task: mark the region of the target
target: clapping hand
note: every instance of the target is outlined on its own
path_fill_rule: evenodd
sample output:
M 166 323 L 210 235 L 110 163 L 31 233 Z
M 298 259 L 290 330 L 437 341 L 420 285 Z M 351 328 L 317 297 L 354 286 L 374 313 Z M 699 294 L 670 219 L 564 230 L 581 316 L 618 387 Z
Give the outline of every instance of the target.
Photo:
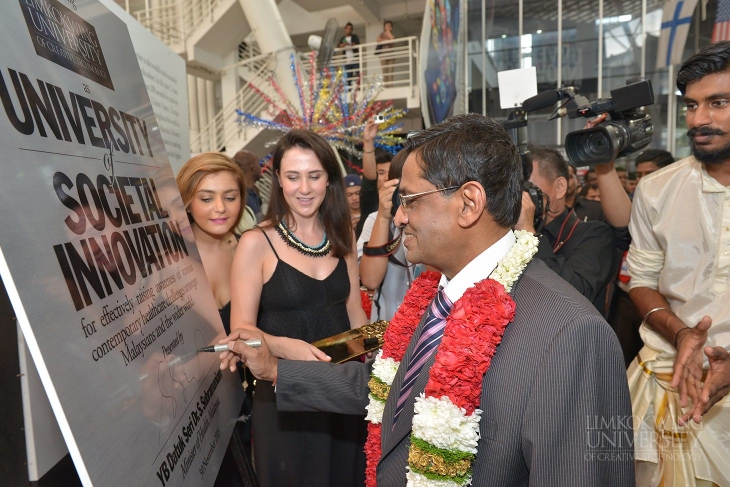
M 696 406 L 699 402 L 702 388 L 703 360 L 703 349 L 707 343 L 708 331 L 712 322 L 710 316 L 704 316 L 696 326 L 678 337 L 677 350 L 671 386 L 678 389 L 680 394 L 680 404 L 683 408 L 688 406 L 688 397 L 692 400 L 692 404 Z
M 694 402 L 694 407 L 682 416 L 679 420 L 679 424 L 683 425 L 689 422 L 690 418 L 696 423 L 700 423 L 703 415 L 716 403 L 724 397 L 730 392 L 730 353 L 722 347 L 704 347 L 704 353 L 708 357 L 710 367 L 705 381 L 700 394 L 699 401 Z

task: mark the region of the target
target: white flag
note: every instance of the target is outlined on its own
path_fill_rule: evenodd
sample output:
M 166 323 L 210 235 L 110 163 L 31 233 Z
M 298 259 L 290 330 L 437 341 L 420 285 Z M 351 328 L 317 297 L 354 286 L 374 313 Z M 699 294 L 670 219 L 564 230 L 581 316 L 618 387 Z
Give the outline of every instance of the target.
M 664 4 L 660 38 L 659 38 L 656 67 L 657 69 L 671 65 L 681 64 L 685 45 L 691 21 L 698 0 L 670 0 Z

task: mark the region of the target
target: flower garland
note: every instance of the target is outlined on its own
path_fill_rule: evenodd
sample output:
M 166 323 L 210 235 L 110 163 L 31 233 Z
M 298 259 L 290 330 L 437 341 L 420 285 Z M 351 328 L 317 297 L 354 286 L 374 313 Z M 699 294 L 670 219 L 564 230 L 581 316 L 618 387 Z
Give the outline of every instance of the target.
M 476 458 L 481 412 L 478 408 L 483 379 L 507 326 L 513 319 L 516 305 L 508 293 L 536 252 L 538 239 L 528 232 L 515 231 L 516 242 L 488 278 L 475 284 L 454 305 L 447 319 L 447 324 L 431 370 L 425 391 L 416 399 L 407 472 L 408 486 L 462 486 L 471 484 L 471 463 Z M 366 459 L 366 487 L 377 487 L 376 467 L 381 455 L 382 416 L 390 388 L 406 349 L 422 317 L 437 291 L 440 275 L 429 271 L 415 280 L 385 332 L 384 345 L 374 361 L 370 383 L 369 403 L 367 407 L 368 437 L 365 445 Z

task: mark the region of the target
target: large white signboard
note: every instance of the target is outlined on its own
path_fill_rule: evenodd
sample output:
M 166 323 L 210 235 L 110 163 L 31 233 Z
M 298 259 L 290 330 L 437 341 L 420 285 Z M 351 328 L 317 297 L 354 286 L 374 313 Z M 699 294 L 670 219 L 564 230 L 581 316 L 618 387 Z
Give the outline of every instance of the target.
M 158 123 L 168 158 L 175 174 L 190 157 L 190 152 L 186 65 L 183 59 L 112 0 L 99 0 L 127 25 L 155 115 Z
M 0 167 L 0 270 L 28 345 L 82 482 L 86 485 L 123 486 L 212 485 L 242 400 L 242 390 L 232 374 L 220 374 L 215 354 L 197 355 L 194 350 L 222 338 L 223 330 L 184 211 L 126 26 L 96 0 L 9 0 L 0 7 L 0 29 L 5 48 L 0 53 L 0 143 L 3 149 Z

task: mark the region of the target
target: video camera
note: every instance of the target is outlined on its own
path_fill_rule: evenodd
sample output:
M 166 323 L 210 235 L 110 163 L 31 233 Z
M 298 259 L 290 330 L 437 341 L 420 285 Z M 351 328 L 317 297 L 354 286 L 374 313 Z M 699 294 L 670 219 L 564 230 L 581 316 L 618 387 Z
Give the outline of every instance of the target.
M 570 98 L 567 102 L 552 114 L 549 120 L 567 115 L 571 118 L 584 117 L 593 117 L 603 113 L 608 113 L 608 119 L 595 127 L 569 133 L 565 140 L 565 147 L 570 163 L 576 167 L 602 164 L 643 149 L 651 142 L 653 134 L 653 125 L 651 117 L 645 112 L 644 107 L 655 103 L 651 81 L 642 78 L 637 80 L 628 80 L 626 86 L 611 91 L 611 97 L 598 99 L 590 102 L 584 97 L 577 94 L 577 89 L 571 87 L 544 92 L 525 101 L 522 106 L 528 112 L 544 108 L 553 104 L 561 99 Z

